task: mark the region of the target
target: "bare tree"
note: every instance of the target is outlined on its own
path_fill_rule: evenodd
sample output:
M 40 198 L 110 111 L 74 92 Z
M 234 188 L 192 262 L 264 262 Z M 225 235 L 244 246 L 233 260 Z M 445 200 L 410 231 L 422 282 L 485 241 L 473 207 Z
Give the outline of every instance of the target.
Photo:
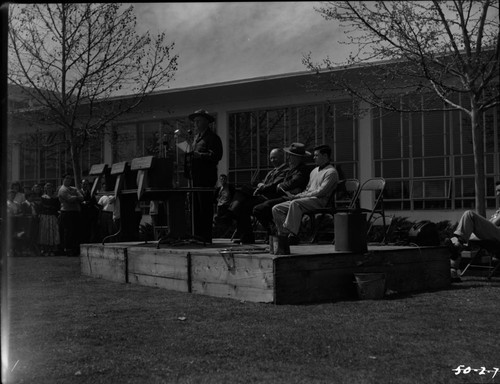
M 59 127 L 70 150 L 75 181 L 81 178 L 80 157 L 82 146 L 92 137 L 101 137 L 110 122 L 139 105 L 149 93 L 166 85 L 172 78 L 177 68 L 177 55 L 173 54 L 174 43 L 168 44 L 164 33 L 151 37 L 149 32 L 140 36 L 136 30 L 136 20 L 132 6 L 127 8 L 115 3 L 66 3 L 62 4 L 45 4 L 11 5 L 9 19 L 9 82 L 23 87 L 28 96 L 34 100 L 37 106 L 31 113 L 35 118 L 43 116 L 45 122 Z M 124 99 L 116 96 L 126 93 L 134 95 Z
M 485 171 L 482 115 L 487 110 L 500 104 L 498 84 L 499 58 L 499 35 L 498 0 L 465 0 L 435 1 L 382 1 L 372 2 L 338 1 L 324 3 L 322 7 L 316 9 L 325 19 L 338 21 L 346 30 L 347 40 L 342 42 L 357 47 L 343 67 L 326 57 L 320 64 L 312 62 L 311 54 L 305 56 L 303 61 L 307 67 L 313 70 L 340 68 L 350 69 L 331 76 L 330 88 L 348 92 L 355 98 L 392 111 L 420 111 L 443 110 L 439 103 L 427 102 L 415 103 L 420 98 L 400 96 L 422 95 L 428 99 L 440 99 L 448 108 L 462 111 L 469 117 L 472 130 L 476 191 L 475 202 L 477 212 L 485 216 Z M 463 102 L 457 102 L 457 95 L 461 95 Z

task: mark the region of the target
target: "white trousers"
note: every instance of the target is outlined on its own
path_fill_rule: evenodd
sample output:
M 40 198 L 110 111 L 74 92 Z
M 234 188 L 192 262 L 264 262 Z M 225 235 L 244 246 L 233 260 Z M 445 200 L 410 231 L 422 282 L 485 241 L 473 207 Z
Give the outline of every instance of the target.
M 276 205 L 272 209 L 273 219 L 278 231 L 278 234 L 283 235 L 290 233 L 298 236 L 302 220 L 302 217 L 305 212 L 324 207 L 324 202 L 316 197 L 306 197 L 284 202 Z
M 496 240 L 500 242 L 500 228 L 487 219 L 478 214 L 475 211 L 469 210 L 462 215 L 454 234 L 467 242 L 470 238 L 474 239 L 477 238 L 481 240 Z

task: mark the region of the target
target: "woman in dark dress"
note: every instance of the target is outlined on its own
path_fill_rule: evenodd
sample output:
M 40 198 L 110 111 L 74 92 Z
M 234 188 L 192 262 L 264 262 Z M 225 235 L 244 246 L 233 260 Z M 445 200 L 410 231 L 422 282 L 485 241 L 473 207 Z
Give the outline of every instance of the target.
M 41 196 L 40 212 L 39 243 L 42 255 L 51 256 L 55 255 L 60 241 L 58 219 L 60 204 L 58 197 L 56 196 L 54 187 L 51 183 L 47 183 L 44 187 L 45 193 Z

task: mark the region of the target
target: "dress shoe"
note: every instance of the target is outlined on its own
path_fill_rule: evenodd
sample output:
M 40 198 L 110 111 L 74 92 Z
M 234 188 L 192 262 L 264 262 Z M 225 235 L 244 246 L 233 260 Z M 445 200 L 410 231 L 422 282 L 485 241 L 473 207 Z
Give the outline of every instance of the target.
M 228 226 L 232 225 L 233 219 L 230 217 L 226 215 L 222 215 L 224 216 L 216 216 L 214 220 L 214 223 L 217 224 Z
M 456 236 L 451 238 L 446 238 L 444 242 L 445 246 L 450 250 L 451 256 L 452 259 L 456 259 L 460 257 L 462 252 L 464 248 L 464 246 L 459 240 Z
M 450 271 L 451 277 L 451 282 L 455 283 L 462 282 L 461 275 L 461 274 L 460 270 L 453 268 L 452 267 Z
M 291 234 L 289 235 L 288 236 L 288 241 L 289 245 L 298 245 L 300 242 L 300 238 L 298 236 Z
M 253 234 L 252 232 L 252 234 L 248 234 L 244 235 L 240 238 L 240 243 L 243 244 L 254 244 L 255 242 L 255 238 Z

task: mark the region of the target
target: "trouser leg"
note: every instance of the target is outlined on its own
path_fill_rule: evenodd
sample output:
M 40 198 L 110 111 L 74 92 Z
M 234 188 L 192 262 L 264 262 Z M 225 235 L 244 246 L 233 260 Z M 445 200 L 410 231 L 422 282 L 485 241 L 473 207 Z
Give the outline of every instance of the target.
M 80 241 L 79 243 L 80 212 L 76 211 L 61 211 L 61 224 L 63 227 L 63 242 L 65 250 L 70 253 L 77 252 L 79 249 Z
M 314 197 L 308 198 L 310 197 L 293 200 L 290 204 L 288 213 L 284 222 L 283 227 L 287 229 L 291 233 L 295 235 L 299 234 L 303 214 L 308 211 L 319 208 L 324 207 L 320 200 Z
M 194 222 L 194 235 L 201 238 L 206 241 L 212 241 L 212 229 L 213 207 L 213 200 L 212 196 L 208 193 L 200 192 L 193 193 L 194 202 L 193 206 Z
M 466 242 L 474 234 L 479 240 L 493 240 L 500 241 L 500 227 L 495 226 L 492 222 L 473 211 L 468 209 L 462 216 L 454 233 L 459 238 Z
M 261 224 L 264 228 L 269 229 L 273 221 L 272 208 L 276 205 L 285 202 L 285 198 L 279 198 L 275 199 L 267 200 L 257 205 L 253 209 L 253 214 L 256 218 Z
M 284 227 L 284 223 L 287 216 L 290 204 L 290 201 L 287 201 L 276 205 L 272 207 L 272 213 L 273 219 L 277 229 L 279 235 L 282 235 L 287 234 L 287 230 Z

